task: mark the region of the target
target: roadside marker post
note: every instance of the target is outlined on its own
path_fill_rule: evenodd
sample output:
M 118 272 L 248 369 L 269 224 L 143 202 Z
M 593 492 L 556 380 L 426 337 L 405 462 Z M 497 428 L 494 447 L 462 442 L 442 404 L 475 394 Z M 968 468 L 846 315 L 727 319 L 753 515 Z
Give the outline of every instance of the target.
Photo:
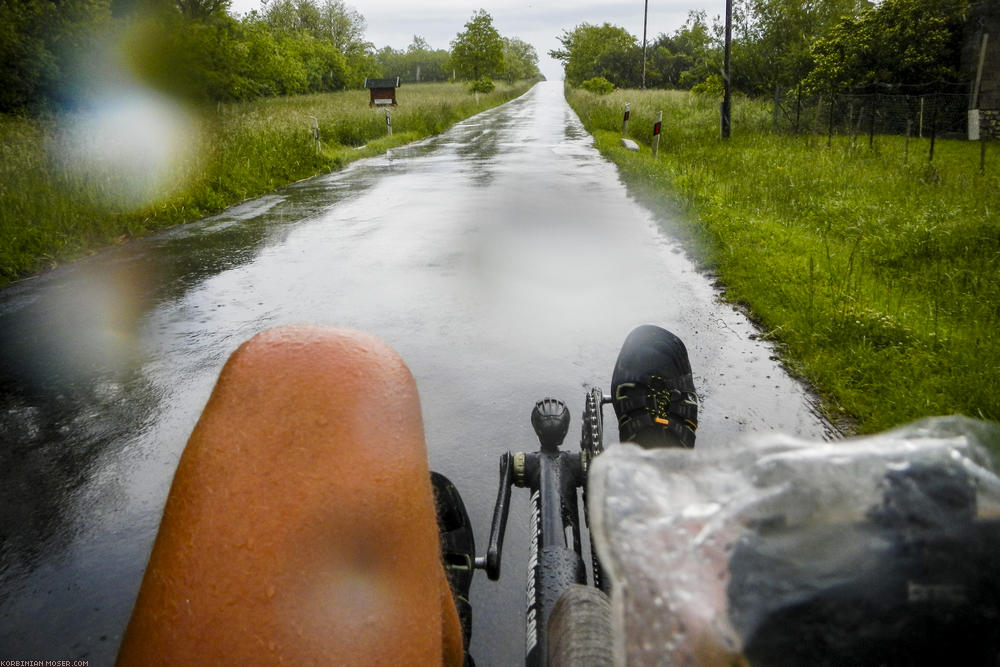
M 309 116 L 312 122 L 311 131 L 313 138 L 316 143 L 316 151 L 318 155 L 321 151 L 320 131 L 317 117 Z
M 622 136 L 626 138 L 630 114 L 630 103 L 626 103 L 625 106 L 624 116 L 622 130 Z
M 386 109 L 385 113 L 386 115 L 386 122 L 388 134 L 390 137 L 392 134 L 392 128 L 391 115 L 389 109 Z
M 654 126 L 653 133 L 653 138 L 652 153 L 654 160 L 657 156 L 662 124 L 663 111 L 658 112 L 657 120 Z

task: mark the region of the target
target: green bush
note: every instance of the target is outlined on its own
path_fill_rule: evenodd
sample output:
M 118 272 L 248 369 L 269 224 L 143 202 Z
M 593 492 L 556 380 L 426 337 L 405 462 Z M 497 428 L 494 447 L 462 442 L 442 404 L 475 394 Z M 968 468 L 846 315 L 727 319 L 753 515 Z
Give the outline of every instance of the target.
M 712 74 L 706 78 L 703 82 L 697 84 L 690 89 L 692 93 L 709 97 L 721 97 L 724 93 L 724 88 L 723 81 L 720 75 L 716 74 Z
M 495 89 L 495 85 L 491 78 L 487 77 L 481 77 L 470 82 L 470 89 L 472 92 L 483 93 L 491 93 Z
M 609 81 L 603 77 L 595 77 L 581 83 L 581 87 L 585 90 L 600 95 L 605 95 L 614 91 L 614 85 Z

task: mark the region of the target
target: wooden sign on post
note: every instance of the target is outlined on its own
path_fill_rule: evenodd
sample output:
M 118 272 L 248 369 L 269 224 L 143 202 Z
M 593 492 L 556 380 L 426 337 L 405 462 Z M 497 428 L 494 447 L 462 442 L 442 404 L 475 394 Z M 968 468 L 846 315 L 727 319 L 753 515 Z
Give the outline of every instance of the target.
M 366 78 L 365 83 L 365 88 L 370 90 L 370 107 L 393 106 L 397 106 L 396 90 L 400 85 L 400 77 L 379 79 Z

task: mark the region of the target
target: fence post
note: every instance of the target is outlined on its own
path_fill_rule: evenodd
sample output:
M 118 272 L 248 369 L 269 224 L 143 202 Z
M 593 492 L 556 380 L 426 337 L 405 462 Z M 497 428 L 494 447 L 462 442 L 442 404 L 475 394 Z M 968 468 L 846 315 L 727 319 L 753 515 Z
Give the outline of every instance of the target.
M 834 127 L 834 114 L 836 98 L 836 94 L 831 92 L 830 105 L 829 121 L 828 134 L 828 147 L 832 146 L 832 138 Z
M 983 34 L 974 87 L 971 96 L 969 109 L 979 109 L 979 97 L 987 47 L 988 43 L 989 33 Z
M 920 101 L 920 109 L 918 119 L 918 137 L 922 139 L 923 137 L 923 124 L 925 105 L 925 96 L 921 96 Z
M 799 134 L 800 128 L 801 102 L 801 87 L 798 87 L 796 93 L 796 114 L 794 132 L 796 135 Z
M 311 132 L 314 139 L 316 143 L 316 152 L 318 155 L 321 151 L 320 131 L 317 118 L 313 116 L 309 116 L 312 122 L 311 127 Z
M 653 133 L 654 137 L 653 140 L 652 153 L 654 160 L 657 156 L 662 124 L 663 112 L 661 111 L 657 115 L 657 120 L 654 126 Z
M 987 148 L 987 139 L 985 133 L 981 133 L 981 137 L 980 141 L 981 145 L 980 158 L 980 171 L 981 175 L 985 175 L 985 167 Z
M 627 137 L 627 131 L 630 115 L 630 103 L 626 103 L 625 106 L 624 116 L 622 128 L 622 137 Z
M 779 112 L 781 87 L 776 83 L 775 87 L 773 109 L 773 127 L 775 132 L 777 132 L 779 125 Z
M 936 137 L 938 104 L 935 96 L 933 102 L 931 120 L 931 131 L 929 155 L 929 161 L 932 162 L 934 157 Z
M 872 97 L 871 111 L 871 115 L 869 127 L 869 149 L 873 148 L 875 129 L 876 116 L 878 99 L 878 92 Z
M 912 125 L 912 119 L 907 118 L 907 122 L 906 137 L 904 148 L 904 162 L 908 162 L 909 143 L 910 141 Z

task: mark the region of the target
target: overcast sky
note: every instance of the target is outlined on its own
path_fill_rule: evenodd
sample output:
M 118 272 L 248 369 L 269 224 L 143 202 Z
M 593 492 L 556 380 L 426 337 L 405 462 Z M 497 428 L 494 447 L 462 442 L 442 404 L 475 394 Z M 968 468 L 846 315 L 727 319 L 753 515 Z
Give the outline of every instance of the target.
M 560 47 L 556 37 L 582 23 L 600 24 L 608 22 L 625 28 L 642 42 L 644 0 L 354 0 L 346 2 L 364 16 L 367 22 L 366 38 L 378 48 L 389 46 L 404 50 L 416 35 L 424 37 L 434 49 L 448 49 L 451 42 L 476 10 L 481 8 L 490 13 L 500 34 L 506 37 L 516 37 L 533 45 L 538 52 L 540 69 L 550 79 L 562 79 L 561 64 L 547 56 L 548 51 Z M 647 36 L 651 40 L 661 33 L 670 33 L 682 26 L 691 10 L 706 10 L 710 18 L 724 13 L 725 0 L 649 0 Z M 231 6 L 234 13 L 241 14 L 260 7 L 260 0 L 232 0 Z

